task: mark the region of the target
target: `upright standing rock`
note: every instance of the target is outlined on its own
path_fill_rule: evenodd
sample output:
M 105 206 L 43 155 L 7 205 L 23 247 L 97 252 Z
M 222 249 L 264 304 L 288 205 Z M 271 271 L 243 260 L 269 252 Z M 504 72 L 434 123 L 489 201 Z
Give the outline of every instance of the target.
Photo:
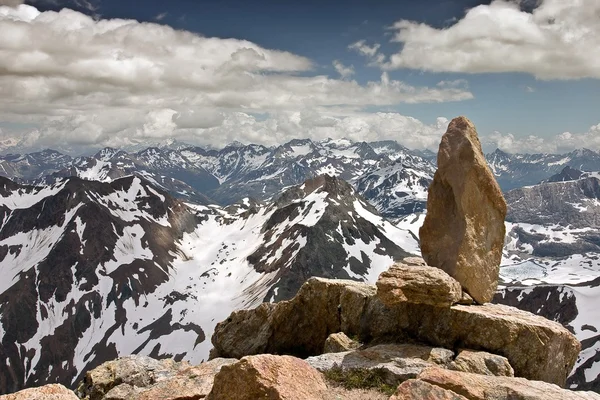
M 505 233 L 504 219 L 508 210 L 501 191 L 492 173 L 487 166 L 474 125 L 466 117 L 459 117 L 451 121 L 440 143 L 437 162 L 438 167 L 428 193 L 427 212 L 424 223 L 420 230 L 421 249 L 423 257 L 429 265 L 440 268 L 459 281 L 463 288 L 480 304 L 491 301 L 497 286 L 501 256 Z

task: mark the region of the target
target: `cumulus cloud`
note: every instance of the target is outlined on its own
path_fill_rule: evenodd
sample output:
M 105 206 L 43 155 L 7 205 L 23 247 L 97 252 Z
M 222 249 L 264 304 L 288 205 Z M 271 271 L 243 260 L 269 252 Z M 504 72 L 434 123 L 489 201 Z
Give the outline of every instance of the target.
M 219 146 L 223 146 L 235 140 L 241 141 L 245 143 L 261 143 L 267 145 L 276 145 L 294 138 L 309 138 L 315 140 L 321 140 L 328 137 L 333 138 L 346 138 L 357 141 L 374 141 L 388 139 L 396 140 L 405 146 L 416 149 L 436 149 L 439 144 L 440 137 L 445 131 L 449 122 L 446 118 L 438 118 L 434 124 L 426 124 L 414 118 L 405 116 L 398 113 L 387 113 L 383 112 L 371 113 L 356 112 L 350 115 L 341 115 L 325 114 L 312 109 L 300 111 L 281 111 L 265 119 L 258 116 L 240 112 L 234 112 L 224 115 L 224 119 L 222 124 L 205 129 L 200 138 L 200 144 L 209 144 Z
M 488 5 L 481 5 L 467 11 L 465 17 L 446 29 L 438 29 L 425 24 L 406 20 L 397 21 L 392 28 L 395 32 L 392 40 L 402 44 L 402 51 L 392 55 L 382 66 L 386 69 L 408 68 L 436 72 L 486 73 L 515 72 L 527 73 L 544 80 L 559 79 L 600 78 L 600 24 L 597 19 L 600 14 L 600 2 L 596 0 L 541 0 L 534 2 L 495 0 Z
M 600 150 L 600 123 L 589 128 L 587 132 L 579 133 L 564 132 L 548 138 L 544 138 L 533 135 L 522 137 L 518 137 L 510 133 L 505 133 L 495 132 L 482 139 L 483 144 L 490 149 L 498 148 L 509 153 L 562 153 L 585 147 L 596 151 Z
M 353 75 L 354 75 L 355 71 L 353 66 L 346 66 L 338 60 L 334 60 L 333 63 L 332 63 L 335 69 L 342 78 L 348 78 Z
M 247 142 L 272 143 L 274 137 L 284 140 L 283 134 L 300 135 L 292 121 L 286 131 L 287 119 L 280 116 L 312 110 L 320 116 L 314 122 L 325 126 L 355 115 L 368 106 L 385 107 L 402 103 L 462 101 L 473 97 L 466 85 L 416 87 L 391 79 L 385 71 L 378 80 L 362 84 L 349 79 L 352 69 L 340 63 L 334 66 L 343 79 L 313 74 L 313 63 L 307 58 L 284 51 L 267 49 L 246 40 L 211 38 L 157 24 L 118 19 L 96 19 L 72 10 L 40 12 L 29 4 L 16 7 L 0 7 L 0 119 L 14 126 L 37 126 L 25 136 L 28 142 L 51 145 L 61 140 L 93 145 L 105 145 L 147 138 L 176 137 L 194 142 L 216 143 L 236 132 Z

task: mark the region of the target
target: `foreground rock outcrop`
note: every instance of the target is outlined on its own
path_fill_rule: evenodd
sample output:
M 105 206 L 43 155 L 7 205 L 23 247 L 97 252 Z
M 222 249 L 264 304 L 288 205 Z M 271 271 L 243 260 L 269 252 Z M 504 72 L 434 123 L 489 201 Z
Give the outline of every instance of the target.
M 478 349 L 506 357 L 517 376 L 554 383 L 563 386 L 580 350 L 580 344 L 572 334 L 558 323 L 511 307 L 491 304 L 480 306 L 457 305 L 450 307 L 442 307 L 404 302 L 388 307 L 381 302 L 375 286 L 351 281 L 311 278 L 293 299 L 275 304 L 263 304 L 253 310 L 237 310 L 226 320 L 217 325 L 212 340 L 214 347 L 213 356 L 240 358 L 247 355 L 266 353 L 295 355 L 303 358 L 320 354 L 326 339 L 331 333 L 344 332 L 351 337 L 357 337 L 360 342 L 386 341 L 397 342 L 416 340 L 449 349 L 460 348 Z
M 421 249 L 423 257 L 428 265 L 442 269 L 457 280 L 475 301 L 481 304 L 491 301 L 496 290 L 505 231 L 504 221 L 507 211 L 507 207 L 501 191 L 492 173 L 488 167 L 474 126 L 466 117 L 459 117 L 451 121 L 440 143 L 437 162 L 438 167 L 428 193 L 427 212 L 424 223 L 420 230 Z

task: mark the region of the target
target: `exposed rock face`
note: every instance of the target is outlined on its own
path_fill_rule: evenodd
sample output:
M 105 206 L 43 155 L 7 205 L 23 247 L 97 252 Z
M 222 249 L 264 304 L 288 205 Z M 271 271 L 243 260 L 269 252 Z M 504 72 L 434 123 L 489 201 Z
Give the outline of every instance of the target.
M 439 365 L 446 367 L 451 363 L 454 353 L 450 350 L 425 346 L 406 344 L 384 344 L 361 350 L 325 354 L 307 358 L 306 361 L 313 367 L 322 372 L 337 368 L 344 370 L 381 370 L 387 385 L 397 385 L 408 379 L 415 378 L 421 371 L 430 366 Z
M 394 395 L 388 400 L 464 400 L 468 399 L 450 390 L 447 390 L 442 388 L 420 380 L 412 379 L 406 381 L 400 385 Z
M 344 352 L 359 348 L 361 344 L 349 338 L 344 332 L 339 332 L 329 335 L 325 342 L 324 346 L 323 353 L 333 353 Z
M 321 400 L 327 391 L 327 386 L 321 374 L 304 361 L 290 356 L 278 356 L 266 354 L 262 355 L 245 357 L 238 362 L 228 366 L 224 366 L 215 378 L 213 389 L 207 398 L 209 400 L 253 400 L 257 399 L 280 400 L 293 400 L 297 399 L 316 400 Z
M 546 400 L 550 399 L 573 400 L 589 400 L 600 399 L 600 395 L 592 392 L 575 392 L 562 389 L 558 386 L 544 382 L 534 381 L 518 378 L 488 376 L 447 370 L 434 367 L 425 370 L 417 377 L 421 380 L 459 394 L 470 400 Z
M 214 377 L 220 370 L 222 366 L 232 364 L 238 361 L 233 359 L 215 359 L 197 366 L 191 366 L 185 362 L 175 362 L 171 360 L 157 360 L 143 356 L 127 356 L 104 364 L 87 373 L 86 378 L 78 390 L 81 397 L 90 400 L 178 400 L 197 399 L 206 397 L 212 388 Z
M 463 288 L 480 304 L 491 301 L 497 286 L 505 230 L 504 221 L 507 209 L 502 193 L 492 173 L 487 166 L 474 125 L 466 117 L 458 117 L 451 122 L 440 144 L 437 163 L 438 167 L 428 193 L 427 214 L 420 233 L 422 255 L 428 265 L 440 268 L 459 281 Z
M 304 357 L 320 354 L 323 345 L 329 334 L 342 331 L 351 336 L 357 336 L 361 342 L 390 338 L 399 339 L 411 339 L 447 348 L 463 347 L 482 350 L 505 356 L 514 369 L 515 375 L 564 385 L 567 376 L 574 364 L 580 349 L 580 344 L 572 334 L 558 323 L 511 307 L 491 304 L 480 306 L 457 305 L 447 308 L 438 307 L 422 304 L 400 303 L 391 307 L 385 306 L 377 296 L 375 286 L 348 281 L 311 278 L 300 290 L 298 295 L 292 300 L 275 304 L 264 304 L 255 309 L 234 312 L 227 320 L 217 325 L 212 340 L 215 349 L 214 356 L 241 358 L 246 355 L 263 353 L 288 354 Z
M 427 304 L 442 307 L 448 307 L 460 301 L 462 295 L 462 291 L 460 283 L 440 269 L 428 266 L 419 266 L 409 265 L 402 263 L 396 263 L 380 275 L 377 282 L 378 296 L 385 305 L 392 306 L 397 303 L 406 302 L 421 304 Z
M 26 389 L 12 394 L 4 395 L 0 395 L 0 400 L 78 400 L 78 398 L 72 391 L 61 385 L 57 384 L 50 384 L 42 387 Z
M 465 372 L 477 373 L 482 375 L 514 377 L 514 370 L 506 358 L 498 355 L 485 352 L 466 350 L 462 350 L 451 364 L 450 369 Z

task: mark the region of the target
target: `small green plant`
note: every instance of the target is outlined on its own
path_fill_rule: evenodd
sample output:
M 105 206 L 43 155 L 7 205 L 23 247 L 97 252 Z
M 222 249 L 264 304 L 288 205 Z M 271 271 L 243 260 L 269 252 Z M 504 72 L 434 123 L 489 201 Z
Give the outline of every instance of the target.
M 375 389 L 387 395 L 393 395 L 397 387 L 395 387 L 386 383 L 385 376 L 385 371 L 378 369 L 343 369 L 337 366 L 329 370 L 324 372 L 326 379 L 347 389 Z

